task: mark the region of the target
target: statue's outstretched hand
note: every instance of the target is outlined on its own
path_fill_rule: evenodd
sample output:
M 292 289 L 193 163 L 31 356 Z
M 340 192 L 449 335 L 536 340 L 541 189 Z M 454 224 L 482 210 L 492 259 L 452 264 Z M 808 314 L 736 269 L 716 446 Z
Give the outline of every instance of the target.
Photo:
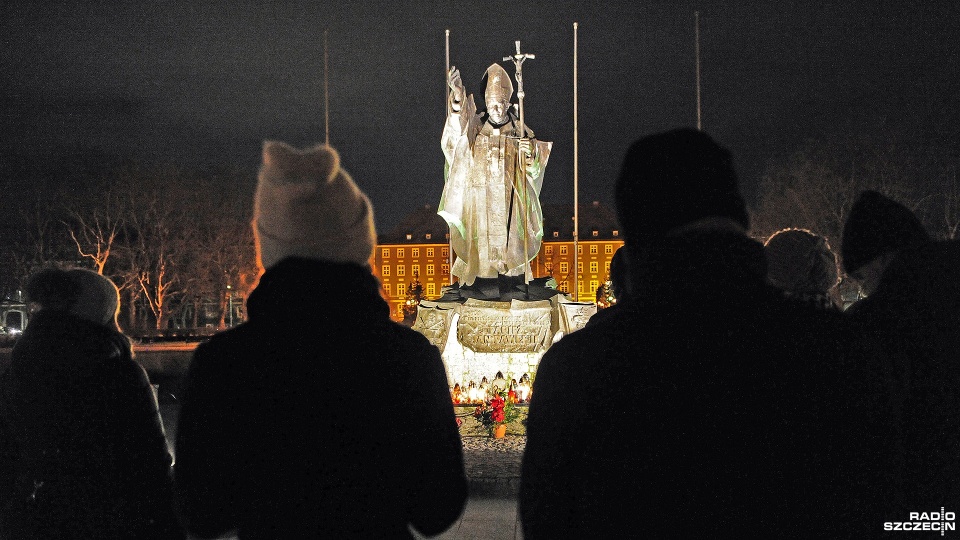
M 452 92 L 453 103 L 462 103 L 465 91 L 459 71 L 454 65 L 448 73 L 448 85 Z

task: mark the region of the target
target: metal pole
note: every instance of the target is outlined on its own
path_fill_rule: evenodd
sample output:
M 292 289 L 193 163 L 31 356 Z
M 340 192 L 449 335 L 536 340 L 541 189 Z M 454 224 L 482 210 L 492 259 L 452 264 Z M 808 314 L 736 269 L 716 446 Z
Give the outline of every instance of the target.
M 450 33 L 450 29 L 445 29 L 445 60 L 444 85 L 446 89 L 446 99 L 444 105 L 444 115 L 448 113 L 450 89 L 447 83 L 447 79 L 450 69 L 450 43 L 449 39 Z M 451 285 L 454 283 L 452 268 L 454 264 L 454 251 L 452 243 L 452 233 L 448 227 L 448 271 L 449 281 Z
M 329 100 L 328 77 L 328 43 L 327 39 L 328 33 L 326 29 L 324 32 L 324 101 L 325 123 L 325 144 L 329 146 L 330 141 L 329 134 Z
M 702 130 L 701 113 L 701 87 L 700 64 L 699 22 L 699 11 L 695 11 L 695 45 L 696 67 L 696 103 L 697 125 L 697 130 Z
M 574 165 L 574 227 L 573 231 L 574 249 L 574 300 L 579 302 L 579 289 L 578 246 L 578 210 L 579 206 L 578 199 L 578 87 L 577 83 L 578 75 L 578 39 L 577 35 L 578 23 L 574 21 L 573 25 L 574 37 L 573 72 L 574 70 L 573 91 L 573 115 L 574 137 L 573 153 Z

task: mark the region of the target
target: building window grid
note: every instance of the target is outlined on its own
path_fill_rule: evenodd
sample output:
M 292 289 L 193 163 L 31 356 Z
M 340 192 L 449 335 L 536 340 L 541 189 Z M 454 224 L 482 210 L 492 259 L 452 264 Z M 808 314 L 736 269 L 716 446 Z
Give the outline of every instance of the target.
M 426 251 L 426 256 L 429 257 L 434 257 L 434 252 L 435 254 L 434 248 L 427 248 Z
M 546 246 L 545 249 L 545 254 L 548 256 L 553 255 L 553 246 Z
M 404 296 L 406 293 L 406 285 L 401 283 L 402 284 L 397 284 L 397 295 L 400 296 Z
M 413 258 L 417 258 L 420 256 L 420 252 L 419 248 L 412 248 L 411 251 L 411 255 Z
M 415 276 L 419 275 L 420 271 L 420 266 L 419 264 L 415 264 L 413 265 L 412 266 L 412 275 L 416 275 Z
M 435 296 L 436 294 L 436 287 L 434 283 L 428 283 L 427 286 L 427 294 L 430 296 Z
M 382 265 L 381 270 L 381 276 L 388 277 L 391 275 L 391 267 L 388 265 Z
M 596 261 L 591 261 L 590 264 L 589 269 L 590 267 L 590 273 L 595 274 L 599 272 L 599 263 Z
M 405 249 L 403 248 L 398 248 L 397 251 L 397 257 L 400 258 L 404 258 L 405 256 Z
M 594 244 L 590 246 L 589 253 L 592 254 L 598 254 L 598 246 L 595 244 Z
M 567 255 L 568 253 L 568 247 L 564 245 L 565 246 L 560 246 L 559 254 L 562 255 Z
M 384 248 L 382 249 L 381 250 L 381 257 L 385 259 L 390 257 L 390 252 L 389 248 Z
M 434 275 L 435 267 L 436 266 L 432 264 L 428 264 L 427 266 L 426 264 L 426 273 L 429 277 L 430 276 Z
M 560 262 L 559 266 L 560 274 L 564 274 L 568 273 L 569 269 L 568 263 L 566 262 Z
M 398 265 L 396 271 L 396 275 L 399 276 L 405 276 L 405 266 L 403 265 Z
M 604 253 L 607 254 L 612 254 L 613 252 L 613 245 L 611 244 L 606 244 L 604 248 Z
M 441 252 L 441 256 L 444 257 L 448 257 L 449 255 L 449 248 L 442 248 Z

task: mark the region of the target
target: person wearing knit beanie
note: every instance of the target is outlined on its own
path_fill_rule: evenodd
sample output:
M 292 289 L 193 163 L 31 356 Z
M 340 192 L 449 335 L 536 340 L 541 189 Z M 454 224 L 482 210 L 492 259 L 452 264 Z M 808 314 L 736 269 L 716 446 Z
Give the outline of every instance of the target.
M 765 252 L 768 265 L 768 281 L 791 297 L 823 307 L 836 306 L 829 294 L 838 283 L 839 275 L 836 258 L 826 239 L 807 230 L 792 228 L 776 232 L 765 242 Z
M 709 135 L 697 130 L 686 128 L 644 137 L 633 143 L 627 152 L 615 187 L 618 219 L 623 228 L 627 244 L 642 246 L 663 237 L 677 228 L 708 218 L 726 218 L 745 230 L 749 228 L 749 220 L 729 151 L 718 144 Z
M 67 312 L 82 319 L 118 331 L 117 316 L 119 309 L 119 292 L 115 284 L 108 278 L 90 270 L 80 269 L 61 270 L 52 268 L 43 270 L 31 276 L 26 287 L 27 296 L 30 301 L 40 305 L 41 309 L 50 309 Z
M 331 146 L 321 145 L 301 150 L 282 142 L 266 141 L 263 147 L 263 161 L 259 174 L 254 203 L 253 228 L 256 242 L 258 263 L 265 269 L 290 256 L 368 265 L 376 244 L 376 234 L 371 203 L 345 170 L 341 168 L 339 154 Z
M 867 294 L 875 287 L 884 269 L 896 253 L 904 249 L 915 248 L 931 242 L 931 238 L 917 217 L 903 205 L 875 191 L 867 190 L 860 194 L 851 209 L 843 229 L 841 252 L 843 268 L 846 273 L 859 281 Z

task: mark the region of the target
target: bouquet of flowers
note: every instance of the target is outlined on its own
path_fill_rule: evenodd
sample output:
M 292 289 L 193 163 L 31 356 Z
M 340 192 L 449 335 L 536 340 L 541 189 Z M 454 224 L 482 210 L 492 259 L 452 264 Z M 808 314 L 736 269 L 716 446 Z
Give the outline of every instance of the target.
M 497 425 L 505 424 L 516 420 L 519 414 L 513 403 L 507 400 L 507 391 L 500 391 L 495 394 L 493 398 L 477 407 L 473 414 L 474 418 L 491 433 Z

